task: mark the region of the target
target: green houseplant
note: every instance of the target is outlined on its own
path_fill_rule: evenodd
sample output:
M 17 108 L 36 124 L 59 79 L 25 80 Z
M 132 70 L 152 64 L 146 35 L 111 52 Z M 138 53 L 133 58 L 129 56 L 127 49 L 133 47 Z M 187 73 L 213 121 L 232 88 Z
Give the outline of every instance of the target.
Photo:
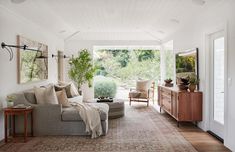
M 194 92 L 196 88 L 196 85 L 198 85 L 200 81 L 197 76 L 196 74 L 191 74 L 189 77 L 189 88 L 190 92 Z
M 97 68 L 93 67 L 93 64 L 91 56 L 87 49 L 83 49 L 79 54 L 79 56 L 78 57 L 74 57 L 69 60 L 70 68 L 69 73 L 68 71 L 69 76 L 76 84 L 79 91 L 80 93 L 81 91 L 81 85 L 87 82 L 88 82 L 89 87 L 93 86 L 92 85 L 92 81 L 94 74 Z
M 13 102 L 15 98 L 16 97 L 12 95 L 8 95 L 6 98 L 7 103 L 7 107 L 12 107 L 14 104 L 14 102 Z

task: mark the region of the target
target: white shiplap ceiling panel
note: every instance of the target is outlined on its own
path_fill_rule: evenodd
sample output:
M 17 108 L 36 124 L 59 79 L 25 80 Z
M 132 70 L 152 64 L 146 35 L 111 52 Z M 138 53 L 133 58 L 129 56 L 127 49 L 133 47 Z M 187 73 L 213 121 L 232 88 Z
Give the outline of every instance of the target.
M 156 40 L 158 41 L 171 34 L 188 22 L 192 21 L 206 11 L 224 1 L 225 0 L 205 0 L 205 5 L 196 5 L 190 0 L 26 0 L 25 2 L 18 4 L 12 3 L 11 0 L 0 0 L 0 4 L 21 15 L 35 23 L 51 31 L 61 37 L 65 38 L 76 32 L 78 33 L 72 37 L 72 39 L 85 40 Z

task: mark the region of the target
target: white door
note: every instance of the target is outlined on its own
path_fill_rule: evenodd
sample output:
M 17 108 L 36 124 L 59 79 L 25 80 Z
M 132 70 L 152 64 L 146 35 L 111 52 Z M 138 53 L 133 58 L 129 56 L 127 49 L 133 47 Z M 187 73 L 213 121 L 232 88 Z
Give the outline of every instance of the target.
M 211 68 L 210 74 L 211 72 L 210 79 L 211 79 L 210 84 L 210 90 L 211 92 L 210 97 L 211 101 L 210 106 L 210 131 L 211 131 L 218 136 L 223 139 L 224 137 L 224 117 L 225 109 L 224 111 L 225 93 L 225 64 L 225 44 L 224 33 L 222 30 L 221 32 L 215 33 L 211 35 L 210 40 L 210 47 L 211 59 L 210 70 Z

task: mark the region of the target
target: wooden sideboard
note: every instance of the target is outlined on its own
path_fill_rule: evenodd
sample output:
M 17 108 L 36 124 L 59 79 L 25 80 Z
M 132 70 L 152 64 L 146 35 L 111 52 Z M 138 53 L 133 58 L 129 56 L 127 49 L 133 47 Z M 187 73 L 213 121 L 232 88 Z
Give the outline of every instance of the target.
M 158 86 L 158 103 L 160 107 L 160 113 L 162 109 L 170 115 L 177 120 L 179 127 L 179 122 L 194 122 L 197 124 L 198 121 L 202 121 L 202 99 L 203 93 L 198 91 L 196 92 L 181 91 L 176 87 L 172 87 Z

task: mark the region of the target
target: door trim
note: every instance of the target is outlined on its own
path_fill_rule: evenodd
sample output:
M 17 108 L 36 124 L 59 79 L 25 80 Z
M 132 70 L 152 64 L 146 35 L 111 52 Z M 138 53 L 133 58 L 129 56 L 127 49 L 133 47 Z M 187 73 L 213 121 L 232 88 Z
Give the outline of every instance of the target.
M 217 135 L 215 134 L 211 131 L 207 131 L 208 133 L 217 139 L 222 143 L 224 143 L 224 139 L 223 139 Z
M 220 123 L 221 122 L 216 122 L 216 120 L 214 120 L 214 104 L 215 98 L 214 100 L 215 94 L 214 90 L 215 74 L 214 76 L 215 69 L 214 65 L 215 61 L 214 43 L 216 39 L 222 38 L 223 37 L 224 39 L 225 35 L 224 30 L 220 30 L 222 31 L 218 31 L 209 35 L 210 40 L 209 41 L 210 49 L 209 47 L 210 58 L 209 56 L 210 62 L 209 66 L 210 68 L 210 82 L 209 80 L 210 88 L 210 101 L 209 106 L 210 104 L 209 119 L 209 131 L 213 132 L 215 134 L 221 138 L 224 139 L 224 131 L 225 125 Z M 224 88 L 225 86 L 225 79 L 226 81 L 225 72 L 225 59 L 224 61 L 224 72 L 223 70 L 224 78 Z M 224 95 L 224 104 L 225 102 L 225 94 Z M 225 51 L 224 53 L 224 60 L 225 58 Z M 224 109 L 224 115 L 225 113 L 225 107 Z M 225 45 L 225 43 L 223 44 Z M 225 46 L 224 47 L 225 50 Z M 225 92 L 225 90 L 223 91 Z
M 205 98 L 206 103 L 204 103 L 204 114 L 205 122 L 204 126 L 206 131 L 210 130 L 210 119 L 211 95 L 211 83 L 210 81 L 211 75 L 212 74 L 210 68 L 211 68 L 210 64 L 210 54 L 211 56 L 210 49 L 210 35 L 211 35 L 220 31 L 224 31 L 224 60 L 225 58 L 224 65 L 224 92 L 225 90 L 224 97 L 225 102 L 224 105 L 224 136 L 225 144 L 226 146 L 226 142 L 228 123 L 228 109 L 227 99 L 228 100 L 228 61 L 227 59 L 228 57 L 228 53 L 227 51 L 228 47 L 227 38 L 228 40 L 227 22 L 226 24 L 222 24 L 221 26 L 215 28 L 208 32 L 203 33 L 205 37 L 204 41 L 205 43 L 204 47 L 206 51 L 205 52 L 205 80 L 206 82 L 210 82 L 210 84 L 209 83 L 205 83 L 205 95 L 204 100 Z

